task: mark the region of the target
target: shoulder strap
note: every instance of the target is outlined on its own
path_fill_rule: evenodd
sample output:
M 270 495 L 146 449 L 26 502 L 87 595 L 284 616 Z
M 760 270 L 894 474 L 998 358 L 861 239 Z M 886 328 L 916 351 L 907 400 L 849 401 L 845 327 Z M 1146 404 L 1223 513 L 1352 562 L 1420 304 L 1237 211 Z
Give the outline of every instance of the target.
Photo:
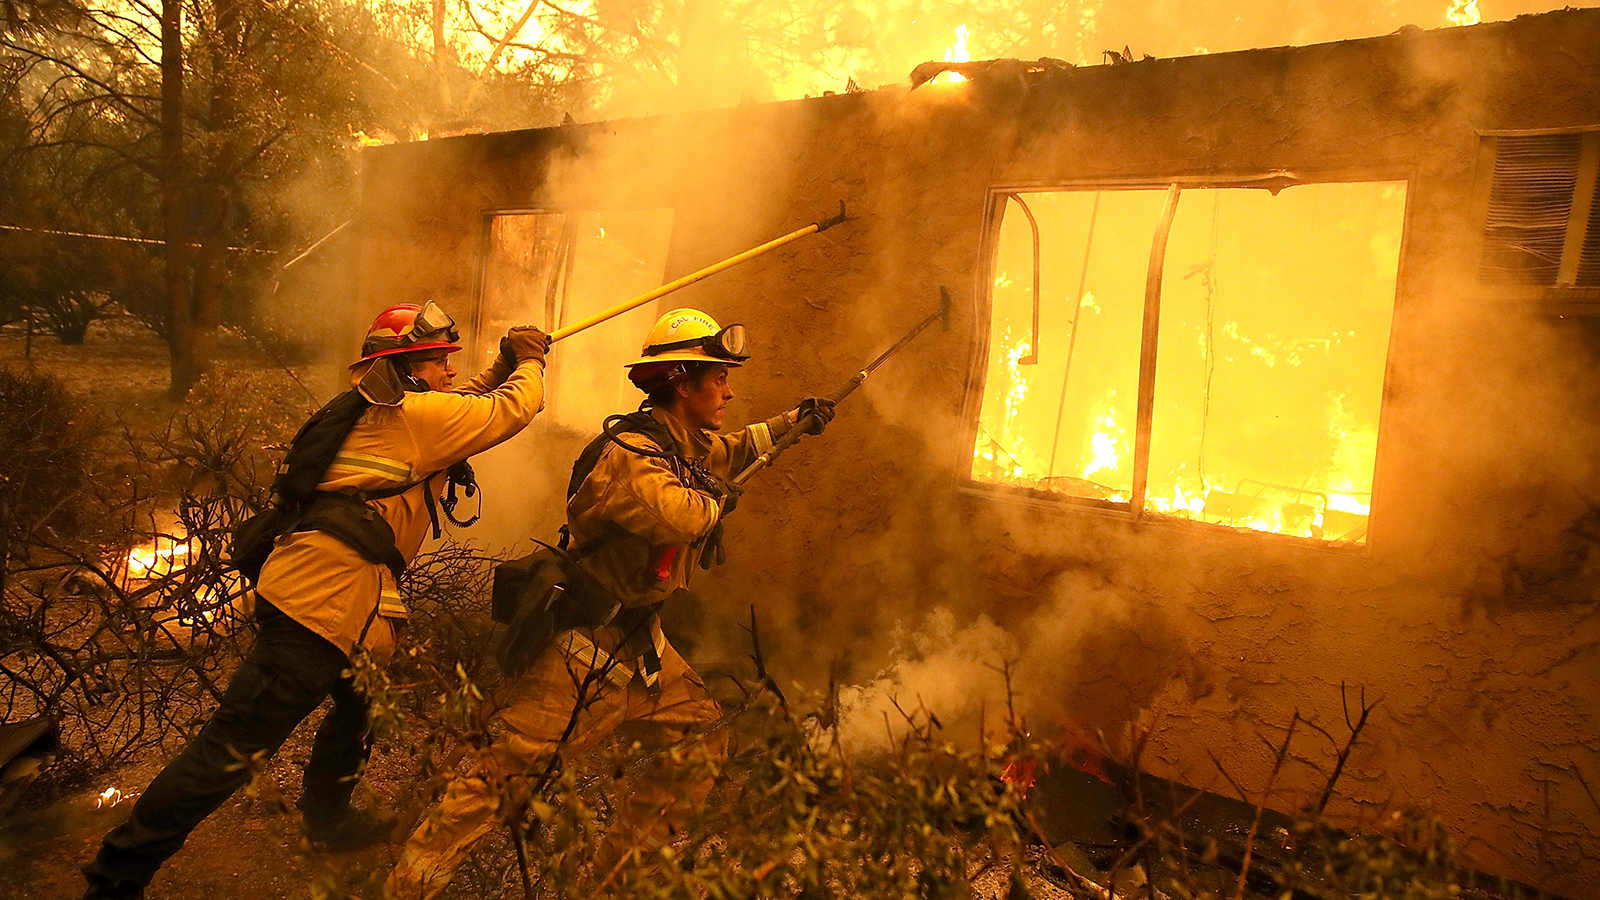
M 608 444 L 614 443 L 635 454 L 663 458 L 678 457 L 678 446 L 670 431 L 652 416 L 646 408 L 632 413 L 608 417 L 603 423 L 601 433 L 586 446 L 574 463 L 566 498 L 571 499 L 592 472 Z M 629 433 L 644 434 L 662 448 L 659 452 L 636 446 L 623 440 L 618 436 Z
M 273 482 L 274 493 L 286 504 L 304 507 L 316 497 L 317 488 L 352 429 L 371 404 L 358 391 L 350 390 L 337 396 L 312 415 L 296 434 Z

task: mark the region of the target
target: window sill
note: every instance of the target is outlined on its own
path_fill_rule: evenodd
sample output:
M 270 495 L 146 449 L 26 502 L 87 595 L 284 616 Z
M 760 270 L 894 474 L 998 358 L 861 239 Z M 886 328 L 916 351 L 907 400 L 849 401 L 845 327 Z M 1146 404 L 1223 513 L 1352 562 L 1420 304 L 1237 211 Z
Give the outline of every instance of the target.
M 958 493 L 1033 509 L 1056 515 L 1083 513 L 1115 519 L 1130 524 L 1168 529 L 1188 530 L 1197 537 L 1228 539 L 1229 536 L 1345 556 L 1365 556 L 1371 553 L 1371 542 L 1339 541 L 1266 531 L 1219 523 L 1209 522 L 1153 511 L 1136 515 L 1128 504 L 1078 497 L 1016 486 L 989 484 L 963 479 L 955 487 Z
M 1532 315 L 1551 316 L 1600 317 L 1600 287 L 1545 286 L 1533 285 L 1504 284 L 1500 285 L 1480 285 L 1471 298 L 1477 303 L 1503 308 L 1513 304 L 1522 305 L 1522 311 Z

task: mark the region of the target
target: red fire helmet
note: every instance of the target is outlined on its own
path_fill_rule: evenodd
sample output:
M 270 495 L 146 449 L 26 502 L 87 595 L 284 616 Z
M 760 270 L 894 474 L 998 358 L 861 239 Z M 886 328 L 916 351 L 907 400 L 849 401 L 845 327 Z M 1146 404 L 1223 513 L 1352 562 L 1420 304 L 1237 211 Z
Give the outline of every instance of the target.
M 424 307 L 413 304 L 401 304 L 384 309 L 373 321 L 362 344 L 360 359 L 349 368 L 353 369 L 371 360 L 398 354 L 433 349 L 443 349 L 453 352 L 462 349 L 456 342 L 459 338 L 453 319 L 431 300 Z

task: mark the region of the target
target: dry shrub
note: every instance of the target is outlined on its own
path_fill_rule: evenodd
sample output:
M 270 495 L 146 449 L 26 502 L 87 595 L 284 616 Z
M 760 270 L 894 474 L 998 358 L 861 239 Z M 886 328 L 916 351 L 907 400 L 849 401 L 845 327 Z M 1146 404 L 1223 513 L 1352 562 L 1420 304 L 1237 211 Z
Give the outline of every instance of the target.
M 44 714 L 60 723 L 64 751 L 74 765 L 56 767 L 56 778 L 106 769 L 143 751 L 173 749 L 208 718 L 234 665 L 252 636 L 240 600 L 242 586 L 226 564 L 226 538 L 239 517 L 263 502 L 273 463 L 264 427 L 246 402 L 191 403 L 152 440 L 126 429 L 114 440 L 70 424 L 77 416 L 63 390 L 49 379 L 0 372 L 0 396 L 9 463 L 5 484 L 18 497 L 0 510 L 6 538 L 4 597 L 0 601 L 0 711 L 8 722 Z
M 1343 729 L 1323 728 L 1297 718 L 1302 735 L 1318 730 L 1330 742 L 1324 790 L 1291 819 L 1261 817 L 1282 799 L 1270 790 L 1245 794 L 1243 826 L 1220 841 L 1184 814 L 1199 791 L 1168 784 L 1163 802 L 1153 802 L 1158 780 L 1139 774 L 1140 735 L 1117 770 L 1126 793 L 1114 818 L 1126 827 L 1120 839 L 1089 854 L 1067 846 L 1049 847 L 1025 798 L 1033 767 L 1070 758 L 1069 748 L 1033 739 L 1016 722 L 978 747 L 958 748 L 943 739 L 938 716 L 924 708 L 896 708 L 905 734 L 888 752 L 854 754 L 836 738 L 836 700 L 785 701 L 754 648 L 755 672 L 731 679 L 741 695 L 723 702 L 732 755 L 721 762 L 692 737 L 665 749 L 618 739 L 593 751 L 558 753 L 531 770 L 507 770 L 491 752 L 493 672 L 486 664 L 469 676 L 455 633 L 433 632 L 450 657 L 438 658 L 428 639 L 412 643 L 401 665 L 384 670 L 358 660 L 356 671 L 392 737 L 415 749 L 420 768 L 399 805 L 425 817 L 449 780 L 474 770 L 497 790 L 502 826 L 477 846 L 446 895 L 452 897 L 972 897 L 979 886 L 1018 900 L 1048 882 L 1078 898 L 1362 898 L 1366 900 L 1442 900 L 1460 895 L 1469 877 L 1452 864 L 1449 837 L 1434 819 L 1412 809 L 1382 817 L 1369 833 L 1350 835 L 1331 826 L 1322 815 L 1373 708 L 1363 699 L 1346 709 Z M 635 842 L 618 855 L 606 835 L 629 835 L 660 811 L 624 802 L 624 793 L 642 778 L 666 796 L 683 796 L 701 779 L 714 778 L 718 786 L 669 845 L 659 849 Z M 384 871 L 323 871 L 317 895 L 379 897 Z M 1293 727 L 1279 746 L 1280 759 L 1307 759 L 1292 752 Z

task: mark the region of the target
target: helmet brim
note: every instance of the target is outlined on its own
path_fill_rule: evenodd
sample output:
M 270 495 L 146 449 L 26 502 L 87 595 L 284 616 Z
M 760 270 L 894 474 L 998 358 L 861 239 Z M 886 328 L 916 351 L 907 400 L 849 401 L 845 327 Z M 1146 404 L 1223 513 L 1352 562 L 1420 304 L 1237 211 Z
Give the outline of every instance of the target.
M 625 368 L 661 362 L 684 362 L 709 363 L 723 365 L 733 368 L 742 367 L 742 361 L 719 358 L 694 349 L 683 349 L 685 350 L 671 351 L 653 356 L 645 356 L 625 364 Z
M 433 341 L 382 350 L 366 355 L 348 367 L 352 371 L 365 363 L 385 357 L 428 350 L 444 349 L 450 352 L 456 352 L 462 350 L 461 346 L 445 341 Z

